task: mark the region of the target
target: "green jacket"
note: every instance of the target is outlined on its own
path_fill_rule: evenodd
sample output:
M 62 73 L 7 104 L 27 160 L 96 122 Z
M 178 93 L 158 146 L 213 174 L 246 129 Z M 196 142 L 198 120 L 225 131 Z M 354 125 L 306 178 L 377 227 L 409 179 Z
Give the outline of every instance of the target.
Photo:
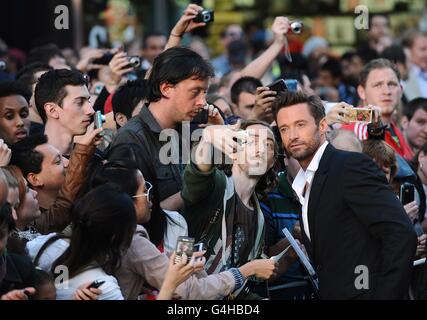
M 223 171 L 214 168 L 208 172 L 200 172 L 192 162 L 185 169 L 183 179 L 183 188 L 181 194 L 184 201 L 184 205 L 182 213 L 186 220 L 188 225 L 188 234 L 195 238 L 196 242 L 203 242 L 207 251 L 206 256 L 207 260 L 206 265 L 206 269 L 208 273 L 214 273 L 222 271 L 234 266 L 227 265 L 226 263 L 231 251 L 231 244 L 229 241 L 233 238 L 229 231 L 231 227 L 228 222 L 233 221 L 233 217 L 235 210 L 235 191 L 232 177 L 227 177 Z M 252 260 L 258 257 L 262 254 L 264 235 L 264 217 L 258 202 L 254 194 L 254 201 L 258 218 L 258 227 L 255 244 L 247 260 Z M 221 240 L 227 238 L 227 245 Z M 225 217 L 223 214 L 225 210 Z

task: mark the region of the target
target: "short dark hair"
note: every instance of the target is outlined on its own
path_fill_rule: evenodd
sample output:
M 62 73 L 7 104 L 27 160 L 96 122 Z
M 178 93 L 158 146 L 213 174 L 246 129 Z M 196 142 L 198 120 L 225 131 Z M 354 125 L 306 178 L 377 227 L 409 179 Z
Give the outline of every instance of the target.
M 256 92 L 256 88 L 262 86 L 262 82 L 258 79 L 253 77 L 246 76 L 240 78 L 236 81 L 235 81 L 230 90 L 231 94 L 231 100 L 234 104 L 238 105 L 239 96 L 242 92 L 246 92 L 248 93 L 255 94 Z
M 403 47 L 400 45 L 392 45 L 392 46 L 385 48 L 383 52 L 381 54 L 381 58 L 387 59 L 396 64 L 397 63 L 401 63 L 405 65 L 407 60 Z
M 57 69 L 55 70 L 50 70 L 41 76 L 35 88 L 35 103 L 38 111 L 43 121 L 46 122 L 47 118 L 44 106 L 46 103 L 51 102 L 55 103 L 62 107 L 63 100 L 67 94 L 65 87 L 68 85 L 75 86 L 82 86 L 87 85 L 87 81 L 81 72 L 75 70 L 61 69 Z
M 392 70 L 396 75 L 399 81 L 400 79 L 400 73 L 395 64 L 393 63 L 389 60 L 383 58 L 379 58 L 371 61 L 365 65 L 360 73 L 359 79 L 359 83 L 363 88 L 364 86 L 365 88 L 367 79 L 371 71 L 378 69 L 384 69 L 388 68 Z
M 64 57 L 61 51 L 58 47 L 58 46 L 52 43 L 49 44 L 44 45 L 36 47 L 35 47 L 29 52 L 27 60 L 27 64 L 30 64 L 35 62 L 39 62 L 44 64 L 48 64 L 50 60 L 56 56 Z
M 288 91 L 284 91 L 286 92 L 279 93 L 274 101 L 272 106 L 274 114 L 275 119 L 277 122 L 277 115 L 280 109 L 294 105 L 302 103 L 306 103 L 309 107 L 310 112 L 313 117 L 317 126 L 325 116 L 325 111 L 324 106 L 322 100 L 318 96 L 314 95 L 308 95 L 301 91 L 294 92 Z
M 35 63 L 28 64 L 18 71 L 16 75 L 16 80 L 17 80 L 23 83 L 29 87 L 29 89 L 32 89 L 32 85 L 38 81 L 39 80 L 35 78 L 35 73 L 42 71 L 48 71 L 53 70 L 53 68 L 47 64 L 44 64 L 39 62 L 35 62 Z
M 147 45 L 147 40 L 152 37 L 166 37 L 162 32 L 154 31 L 152 32 L 146 33 L 143 37 L 143 41 L 142 46 L 143 44 L 143 49 L 145 49 Z
M 17 142 L 11 146 L 12 154 L 10 162 L 11 165 L 15 165 L 20 168 L 25 178 L 27 177 L 29 173 L 40 173 L 42 169 L 42 164 L 44 157 L 41 153 L 34 150 L 37 146 L 48 143 L 48 139 L 46 135 L 38 134 L 34 134 L 36 135 L 31 135 Z
M 148 87 L 147 100 L 150 102 L 155 102 L 160 100 L 163 96 L 160 90 L 160 84 L 166 82 L 174 85 L 184 80 L 194 77 L 198 79 L 207 79 L 214 76 L 213 67 L 199 55 L 191 49 L 180 47 L 174 47 L 169 49 L 168 49 L 155 58 L 152 69 L 147 82 Z
M 427 37 L 427 32 L 424 32 L 417 29 L 411 29 L 407 31 L 406 31 L 403 36 L 402 45 L 407 48 L 411 48 L 413 45 L 417 37 Z
M 408 102 L 403 108 L 403 115 L 407 117 L 409 122 L 410 121 L 415 113 L 418 109 L 421 109 L 427 112 L 427 98 L 419 97 Z
M 373 18 L 378 17 L 384 17 L 387 21 L 388 26 L 390 27 L 390 19 L 388 15 L 384 13 L 375 13 L 371 14 L 368 20 L 369 28 L 370 30 L 372 26 L 372 24 Z
M 354 57 L 359 56 L 355 53 L 357 52 L 352 51 L 348 51 L 343 54 L 342 53 L 341 60 L 342 61 L 351 61 Z
M 341 65 L 339 61 L 339 60 L 332 58 L 328 58 L 328 59 L 320 68 L 321 71 L 326 71 L 330 72 L 333 77 L 336 78 L 342 78 Z
M 143 79 L 139 79 L 134 81 L 129 81 L 125 84 L 119 87 L 114 94 L 112 100 L 112 107 L 114 115 L 119 112 L 123 114 L 128 118 L 132 118 L 132 113 L 135 108 L 140 101 L 146 98 L 147 92 L 146 80 Z
M 31 92 L 26 85 L 18 81 L 14 80 L 10 80 L 6 81 L 0 82 L 0 98 L 1 98 L 13 95 L 19 95 L 25 98 L 28 104 L 29 102 L 32 94 Z

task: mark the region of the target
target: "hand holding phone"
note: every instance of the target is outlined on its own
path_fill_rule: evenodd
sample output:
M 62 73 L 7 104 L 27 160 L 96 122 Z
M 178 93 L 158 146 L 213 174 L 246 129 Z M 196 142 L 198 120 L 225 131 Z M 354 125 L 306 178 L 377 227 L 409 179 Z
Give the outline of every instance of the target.
M 284 79 L 278 79 L 278 80 L 267 86 L 271 91 L 276 91 L 277 93 L 287 91 L 288 89 L 288 88 Z
M 356 122 L 371 123 L 373 119 L 373 110 L 369 108 L 356 108 L 346 107 L 346 112 L 344 115 L 344 119 L 348 122 Z
M 87 288 L 88 289 L 94 288 L 97 289 L 103 284 L 106 282 L 102 280 L 96 280 L 92 282 Z
M 413 184 L 405 182 L 405 183 L 402 184 L 400 188 L 400 200 L 403 206 L 415 200 L 415 187 Z
M 193 254 L 194 248 L 194 243 L 195 239 L 191 237 L 185 236 L 179 236 L 177 240 L 177 243 L 175 253 L 176 251 L 175 263 L 177 263 L 181 262 L 182 256 L 185 254 L 187 258 L 187 264 L 191 258 Z

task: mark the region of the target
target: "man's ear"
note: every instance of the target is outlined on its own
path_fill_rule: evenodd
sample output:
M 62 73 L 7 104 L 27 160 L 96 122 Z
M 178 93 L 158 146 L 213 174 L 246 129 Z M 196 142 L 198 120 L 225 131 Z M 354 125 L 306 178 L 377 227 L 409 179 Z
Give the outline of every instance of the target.
M 326 137 L 326 133 L 329 129 L 329 127 L 326 120 L 326 117 L 324 117 L 324 118 L 320 120 L 319 125 L 319 129 L 321 137 L 322 135 Z
M 357 90 L 357 92 L 361 100 L 364 101 L 366 100 L 366 97 L 365 90 L 362 85 L 358 85 Z
M 127 123 L 128 119 L 123 113 L 119 112 L 117 112 L 114 117 L 115 117 L 115 122 L 121 127 L 122 127 Z
M 407 117 L 408 116 L 402 116 L 401 120 L 400 121 L 401 127 L 404 129 L 402 130 L 406 130 L 408 127 L 409 121 Z
M 171 92 L 172 88 L 173 90 L 173 85 L 167 82 L 162 82 L 159 87 L 161 93 L 164 97 L 169 98 L 170 98 Z
M 38 174 L 33 173 L 29 173 L 27 176 L 27 180 L 29 184 L 30 184 L 34 187 L 43 187 L 44 184 L 41 178 Z
M 47 102 L 49 103 L 45 103 L 44 107 L 46 115 L 46 118 L 50 118 L 59 119 L 59 114 L 57 110 L 57 106 L 58 107 L 55 103 Z

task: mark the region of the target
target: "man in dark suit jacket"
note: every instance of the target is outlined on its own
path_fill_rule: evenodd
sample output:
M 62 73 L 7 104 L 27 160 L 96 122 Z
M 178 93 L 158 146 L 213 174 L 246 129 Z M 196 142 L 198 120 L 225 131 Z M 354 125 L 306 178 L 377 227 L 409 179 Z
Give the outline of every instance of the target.
M 287 154 L 298 160 L 302 168 L 296 177 L 292 186 L 299 198 L 302 205 L 301 229 L 303 234 L 303 242 L 318 274 L 321 299 L 403 299 L 408 292 L 412 267 L 417 241 L 416 235 L 411 223 L 399 201 L 390 188 L 383 173 L 373 161 L 363 154 L 337 150 L 326 142 L 325 134 L 328 129 L 322 102 L 317 96 L 308 96 L 301 92 L 292 93 L 286 92 L 276 98 L 273 107 L 276 120 Z

